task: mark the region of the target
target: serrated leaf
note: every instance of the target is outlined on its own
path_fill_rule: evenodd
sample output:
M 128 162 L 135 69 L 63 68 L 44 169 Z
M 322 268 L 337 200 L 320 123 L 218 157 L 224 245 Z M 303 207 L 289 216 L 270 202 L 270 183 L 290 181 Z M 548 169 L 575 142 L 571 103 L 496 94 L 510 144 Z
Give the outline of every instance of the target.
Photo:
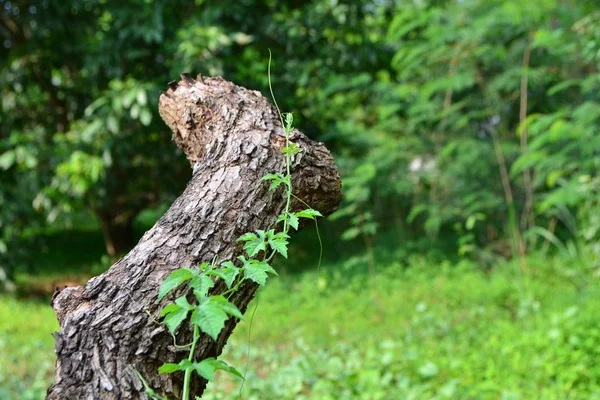
M 216 369 L 218 370 L 222 370 L 230 373 L 242 379 L 244 379 L 243 375 L 242 375 L 237 369 L 223 361 L 217 360 Z
M 279 253 L 286 258 L 288 258 L 287 250 L 288 250 L 287 246 L 288 242 L 284 240 L 278 239 L 274 239 L 269 241 L 270 247 L 274 250 Z
M 280 174 L 268 173 L 270 174 L 267 174 L 260 179 L 260 181 L 264 181 L 281 179 L 283 176 Z
M 298 230 L 299 224 L 299 218 L 297 217 L 295 213 L 289 213 L 288 216 L 288 222 L 290 226 L 296 230 Z
M 249 232 L 244 234 L 237 239 L 237 241 L 247 241 L 254 240 L 258 238 L 256 234 L 251 232 Z
M 319 211 L 312 209 L 308 209 L 301 211 L 294 214 L 299 218 L 305 218 L 314 219 L 317 217 L 322 217 L 322 215 Z
M 158 369 L 158 373 L 160 374 L 167 373 L 167 374 L 182 370 L 179 364 L 171 363 L 165 363 Z
M 290 143 L 288 146 L 284 147 L 281 151 L 282 153 L 287 154 L 294 155 L 302 151 L 302 148 L 300 147 L 295 143 Z
M 265 232 L 261 230 L 257 230 L 256 234 L 252 233 L 248 233 L 239 238 L 238 241 L 242 240 L 246 242 L 243 249 L 247 252 L 249 257 L 253 257 L 261 251 L 266 251 L 265 236 Z
M 278 239 L 289 239 L 290 237 L 287 233 L 283 232 L 280 232 L 274 233 L 274 230 L 270 230 L 272 231 L 269 231 L 270 237 Z
M 268 236 L 268 242 L 271 248 L 282 255 L 287 258 L 287 250 L 288 243 L 287 239 L 288 235 L 282 232 L 275 234 L 273 230 L 270 230 Z
M 205 262 L 196 268 L 198 268 L 198 271 L 203 271 L 208 269 L 208 270 L 212 269 L 213 266 L 208 263 L 209 262 Z
M 193 278 L 193 275 L 189 269 L 179 269 L 172 272 L 161 284 L 158 295 L 159 302 L 164 296 L 184 282 L 188 280 Z
M 274 190 L 284 182 L 282 181 L 274 181 L 270 184 L 269 189 L 269 191 L 273 191 Z
M 261 178 L 261 181 L 273 181 L 269 187 L 269 190 L 272 191 L 280 185 L 283 184 L 289 185 L 290 180 L 286 178 L 283 174 L 279 173 L 274 174 L 270 173 Z
M 214 283 L 210 277 L 206 275 L 195 276 L 190 282 L 189 285 L 195 292 L 197 297 L 202 297 L 207 295 L 209 290 L 214 286 Z
M 190 310 L 194 307 L 191 305 L 190 304 L 185 296 L 181 296 L 175 300 L 175 304 L 178 306 L 187 310 Z
M 194 311 L 191 318 L 191 322 L 199 327 L 201 331 L 207 334 L 216 341 L 220 332 L 224 326 L 225 322 L 229 317 L 218 305 L 209 298 L 208 300 L 198 306 Z
M 268 277 L 267 272 L 277 275 L 276 271 L 268 264 L 264 262 L 256 260 L 251 260 L 253 261 L 247 263 L 243 268 L 245 277 L 253 281 L 262 286 L 264 286 Z
M 198 375 L 205 379 L 209 381 L 213 381 L 216 368 L 214 361 L 214 358 L 207 358 L 198 363 L 194 363 L 194 368 Z
M 159 315 L 162 316 L 163 316 L 177 310 L 181 308 L 181 307 L 175 304 L 169 304 L 162 309 Z
M 231 288 L 239 272 L 239 268 L 237 268 L 231 261 L 227 261 L 220 264 L 226 268 L 220 269 L 216 269 L 209 272 L 210 275 L 214 275 L 222 279 L 226 284 L 228 288 Z
M 188 309 L 180 307 L 181 306 L 173 305 L 179 308 L 175 309 L 167 314 L 164 319 L 163 322 L 167 327 L 173 335 L 177 329 L 182 322 L 186 319 L 188 313 Z
M 268 277 L 267 273 L 264 270 L 246 267 L 244 267 L 244 277 L 253 281 L 261 286 L 264 286 Z
M 224 312 L 237 318 L 241 320 L 244 320 L 243 314 L 239 310 L 236 305 L 230 302 L 223 296 L 212 296 L 210 300 L 216 303 Z
M 197 373 L 202 377 L 210 381 L 214 379 L 214 375 L 217 370 L 222 370 L 230 373 L 243 379 L 243 375 L 236 369 L 225 362 L 212 357 L 203 360 L 198 363 L 194 363 L 194 367 Z

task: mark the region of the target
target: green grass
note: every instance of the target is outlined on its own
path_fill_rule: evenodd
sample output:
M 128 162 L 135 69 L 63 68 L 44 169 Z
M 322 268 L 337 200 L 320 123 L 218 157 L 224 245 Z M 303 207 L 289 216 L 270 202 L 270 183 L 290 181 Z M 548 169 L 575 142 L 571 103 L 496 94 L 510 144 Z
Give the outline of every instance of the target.
M 45 397 L 45 392 L 51 380 L 54 367 L 54 340 L 51 333 L 58 330 L 58 324 L 51 308 L 48 303 L 44 302 L 25 300 L 19 300 L 3 295 L 0 299 L 0 399 L 41 399 Z
M 363 273 L 364 259 L 354 257 L 343 264 L 325 266 L 319 275 L 309 272 L 272 280 L 260 296 L 251 334 L 251 355 L 243 399 L 600 399 L 600 285 L 596 272 L 585 267 L 592 264 L 566 258 L 529 257 L 526 270 L 517 275 L 514 265 L 501 263 L 493 271 L 480 271 L 469 262 L 433 264 L 419 257 L 408 260 L 409 268 L 398 264 L 380 265 L 374 279 Z M 53 357 L 51 332 L 57 328 L 51 309 L 42 304 L 0 296 L 0 398 L 41 399 L 52 379 L 51 368 Z M 248 345 L 248 326 L 248 322 L 239 324 L 222 357 L 240 370 L 245 370 Z M 202 399 L 238 399 L 239 381 L 220 372 Z M 254 302 L 246 314 L 249 321 Z
M 314 274 L 273 282 L 261 296 L 251 335 L 251 357 L 244 398 L 249 399 L 594 399 L 600 398 L 600 286 L 597 278 L 571 260 L 531 258 L 521 280 L 517 281 L 514 266 L 509 264 L 500 265 L 490 273 L 478 271 L 469 263 L 434 266 L 416 258 L 409 269 L 394 264 L 381 269 L 373 281 L 364 275 L 345 275 L 343 266 L 331 268 L 319 277 Z M 241 369 L 245 366 L 248 324 L 242 324 L 233 336 L 223 358 Z M 206 399 L 235 399 L 238 382 L 222 374 L 210 387 L 211 393 Z M 586 286 L 579 284 L 585 278 Z

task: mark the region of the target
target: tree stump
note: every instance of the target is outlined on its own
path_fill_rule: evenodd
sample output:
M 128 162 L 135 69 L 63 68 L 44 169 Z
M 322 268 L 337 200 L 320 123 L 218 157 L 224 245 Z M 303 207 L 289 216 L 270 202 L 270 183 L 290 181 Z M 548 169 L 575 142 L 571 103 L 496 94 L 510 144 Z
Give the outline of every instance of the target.
M 196 169 L 185 191 L 130 252 L 103 274 L 89 280 L 84 287 L 70 287 L 56 293 L 52 303 L 61 329 L 55 335 L 56 367 L 55 380 L 48 390 L 47 399 L 95 400 L 102 399 L 147 399 L 143 386 L 135 371 L 139 372 L 156 392 L 173 399 L 181 398 L 183 373 L 158 375 L 157 370 L 165 362 L 179 362 L 188 352 L 174 348 L 172 338 L 165 326 L 156 323 L 163 305 L 156 302 L 159 285 L 173 270 L 214 260 L 233 260 L 243 252 L 236 240 L 242 233 L 272 227 L 285 205 L 284 191 L 268 191 L 269 183 L 259 181 L 266 173 L 285 172 L 285 158 L 280 151 L 285 145 L 285 136 L 275 108 L 260 93 L 237 86 L 219 77 L 194 79 L 183 73 L 181 81 L 170 83 L 168 91 L 160 96 L 159 110 L 163 119 L 173 132 L 173 139 Z M 332 156 L 323 144 L 314 142 L 295 129 L 289 138 L 304 150 L 293 157 L 292 179 L 295 195 L 326 216 L 334 211 L 341 200 L 341 181 Z M 238 321 L 230 317 L 216 342 L 205 334 L 199 341 L 196 356 L 198 360 L 219 355 Z M 231 300 L 243 312 L 255 294 L 257 285 L 247 280 Z M 188 324 L 182 324 L 177 333 L 177 343 L 190 343 L 192 332 Z M 192 396 L 201 396 L 207 382 L 197 376 L 192 383 Z M 225 285 L 220 280 L 210 292 L 216 294 L 225 291 Z M 296 201 L 292 203 L 292 212 L 307 208 Z M 164 171 L 164 179 L 169 179 L 169 171 Z

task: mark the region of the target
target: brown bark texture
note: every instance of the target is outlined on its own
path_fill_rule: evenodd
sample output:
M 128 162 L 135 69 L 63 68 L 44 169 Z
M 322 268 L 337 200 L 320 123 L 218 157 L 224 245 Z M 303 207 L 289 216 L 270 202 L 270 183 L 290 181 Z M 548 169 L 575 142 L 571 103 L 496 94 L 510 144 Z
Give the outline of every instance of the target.
M 268 191 L 269 183 L 259 181 L 266 173 L 285 172 L 285 157 L 280 151 L 285 145 L 285 137 L 276 110 L 259 92 L 244 89 L 218 77 L 194 79 L 182 73 L 182 80 L 168 84 L 171 88 L 160 96 L 159 110 L 163 119 L 173 132 L 173 140 L 184 152 L 192 164 L 199 164 L 184 192 L 130 252 L 103 274 L 91 279 L 82 287 L 65 288 L 55 294 L 52 304 L 60 325 L 60 331 L 55 334 L 56 369 L 54 382 L 48 390 L 47 399 L 89 400 L 94 399 L 147 399 L 143 386 L 135 371 L 139 372 L 155 391 L 173 400 L 181 397 L 183 373 L 158 374 L 157 370 L 164 362 L 178 362 L 187 355 L 187 350 L 176 349 L 165 326 L 157 323 L 161 308 L 174 297 L 169 295 L 161 304 L 156 302 L 159 285 L 172 270 L 214 260 L 235 260 L 243 251 L 236 239 L 245 232 L 275 227 L 275 220 L 285 206 L 284 190 Z M 341 181 L 332 156 L 323 144 L 312 141 L 295 129 L 289 138 L 304 150 L 293 156 L 292 175 L 294 194 L 324 215 L 332 214 L 341 200 Z M 238 321 L 230 317 L 216 342 L 205 334 L 198 342 L 196 360 L 219 355 Z M 231 299 L 243 312 L 254 296 L 257 286 L 248 280 Z M 191 329 L 184 323 L 176 334 L 178 344 L 191 342 Z M 196 377 L 192 384 L 192 395 L 201 396 L 207 382 Z M 217 282 L 211 293 L 216 294 L 225 290 L 223 282 Z M 294 200 L 292 210 L 305 209 L 304 205 Z M 170 179 L 166 170 L 164 179 Z M 186 293 L 184 288 L 176 294 Z

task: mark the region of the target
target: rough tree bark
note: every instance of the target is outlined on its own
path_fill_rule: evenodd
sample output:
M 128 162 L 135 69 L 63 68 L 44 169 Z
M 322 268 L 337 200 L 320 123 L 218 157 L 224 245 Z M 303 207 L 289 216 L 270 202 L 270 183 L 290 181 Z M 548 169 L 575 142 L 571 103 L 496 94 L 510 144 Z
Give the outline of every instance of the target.
M 178 362 L 187 352 L 175 349 L 172 338 L 165 327 L 154 322 L 163 304 L 156 304 L 158 286 L 172 270 L 213 260 L 233 260 L 242 252 L 235 239 L 245 232 L 272 227 L 285 204 L 284 192 L 268 192 L 268 183 L 259 181 L 267 173 L 284 172 L 285 164 L 281 149 L 285 144 L 285 138 L 275 110 L 260 93 L 239 87 L 220 78 L 193 78 L 183 73 L 181 81 L 169 83 L 170 89 L 161 95 L 159 106 L 161 116 L 173 132 L 173 139 L 192 163 L 200 164 L 183 193 L 151 230 L 146 233 L 134 249 L 103 274 L 92 279 L 83 287 L 66 288 L 56 293 L 52 304 L 60 325 L 60 331 L 55 334 L 57 358 L 55 380 L 49 389 L 47 399 L 146 399 L 143 387 L 134 370 L 139 371 L 156 391 L 176 400 L 181 394 L 183 374 L 157 374 L 158 367 L 166 362 Z M 295 129 L 290 138 L 304 149 L 294 157 L 292 173 L 295 194 L 324 215 L 332 213 L 341 201 L 341 181 L 332 157 L 323 144 L 314 142 Z M 238 321 L 231 318 L 216 342 L 204 334 L 200 341 L 196 355 L 199 360 L 219 355 Z M 253 297 L 257 288 L 254 283 L 248 281 L 231 300 L 243 311 Z M 179 343 L 189 343 L 192 331 L 183 325 L 177 334 Z M 201 395 L 207 383 L 198 377 L 192 384 L 192 395 Z M 224 291 L 224 285 L 216 284 L 213 293 Z M 306 208 L 296 202 L 292 207 L 298 209 Z M 170 179 L 166 170 L 164 179 Z

